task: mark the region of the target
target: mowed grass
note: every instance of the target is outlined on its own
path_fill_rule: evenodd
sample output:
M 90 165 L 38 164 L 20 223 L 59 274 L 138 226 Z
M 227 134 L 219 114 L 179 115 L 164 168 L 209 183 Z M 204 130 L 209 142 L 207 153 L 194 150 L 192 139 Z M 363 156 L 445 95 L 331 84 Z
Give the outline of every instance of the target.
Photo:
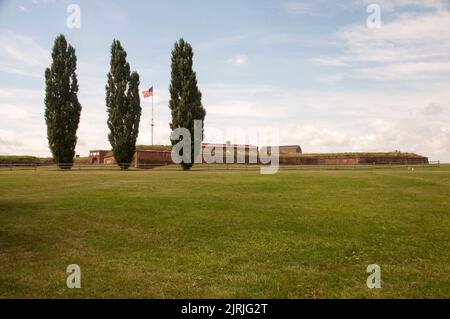
M 0 297 L 84 298 L 88 297 L 149 298 L 352 298 L 450 298 L 450 166 L 437 168 L 417 168 L 413 173 L 405 168 L 343 171 L 323 170 L 282 171 L 275 175 L 261 175 L 255 171 L 216 172 L 212 171 L 74 171 L 66 172 L 51 170 L 0 171 Z M 381 266 L 382 288 L 369 290 L 366 285 L 366 266 L 374 263 Z M 81 289 L 68 289 L 66 285 L 66 266 L 77 263 L 81 268 Z

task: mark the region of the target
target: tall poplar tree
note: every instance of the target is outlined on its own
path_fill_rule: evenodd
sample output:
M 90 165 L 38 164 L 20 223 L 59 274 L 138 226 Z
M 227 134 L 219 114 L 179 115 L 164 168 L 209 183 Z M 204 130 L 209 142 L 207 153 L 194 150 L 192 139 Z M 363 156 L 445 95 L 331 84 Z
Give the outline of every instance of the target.
M 47 136 L 50 150 L 54 160 L 62 169 L 70 169 L 73 165 L 75 150 L 77 139 L 76 132 L 80 121 L 81 107 L 77 97 L 78 89 L 78 84 L 76 70 L 77 61 L 74 48 L 68 44 L 63 34 L 61 34 L 55 39 L 52 53 L 52 64 L 45 72 L 45 81 L 46 85 L 45 96 L 45 118 L 47 126 Z
M 193 165 L 195 157 L 199 154 L 194 154 L 194 120 L 200 120 L 204 121 L 206 113 L 201 101 L 202 96 L 197 84 L 196 74 L 193 70 L 193 51 L 191 45 L 183 39 L 176 42 L 172 51 L 171 66 L 171 83 L 169 88 L 170 94 L 169 108 L 171 109 L 172 121 L 169 126 L 173 130 L 177 128 L 185 128 L 189 130 L 191 134 L 191 159 L 190 163 L 181 162 L 181 165 L 184 170 L 189 170 Z M 171 142 L 174 145 L 180 141 L 175 140 Z M 203 138 L 203 131 L 201 137 Z
M 112 147 L 112 151 L 118 165 L 123 169 L 128 169 L 133 159 L 136 147 L 136 141 L 138 134 L 141 111 L 139 91 L 139 76 L 137 72 L 130 72 L 130 66 L 126 59 L 127 55 L 121 44 L 118 40 L 114 40 L 111 47 L 111 52 L 110 71 L 107 76 L 106 95 L 106 103 L 108 115 L 107 123 L 110 131 L 108 138 Z

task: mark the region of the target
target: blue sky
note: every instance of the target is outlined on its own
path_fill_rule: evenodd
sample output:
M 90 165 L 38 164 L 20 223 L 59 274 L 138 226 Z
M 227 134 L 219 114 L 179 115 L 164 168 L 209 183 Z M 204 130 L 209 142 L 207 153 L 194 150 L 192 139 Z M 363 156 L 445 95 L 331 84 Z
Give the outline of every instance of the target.
M 141 75 L 141 89 L 154 85 L 155 92 L 156 143 L 168 144 L 170 113 L 167 106 L 170 69 L 170 54 L 174 41 L 183 36 L 194 48 L 194 64 L 207 113 L 206 124 L 206 139 L 211 142 L 223 142 L 226 137 L 215 136 L 214 131 L 267 126 L 280 128 L 281 143 L 300 144 L 305 152 L 380 151 L 399 150 L 417 152 L 437 160 L 450 161 L 450 1 L 428 0 L 367 1 L 363 0 L 331 1 L 116 1 L 0 0 L 0 154 L 14 154 L 49 155 L 43 114 L 44 70 L 50 63 L 50 53 L 54 39 L 61 32 L 76 49 L 78 58 L 79 96 L 83 109 L 78 136 L 77 152 L 84 156 L 92 148 L 108 148 L 104 91 L 109 64 L 109 48 L 114 37 L 119 39 L 127 51 L 131 67 Z M 138 143 L 149 143 L 150 103 L 142 100 L 143 113 Z M 70 3 L 79 4 L 81 11 L 81 29 L 71 29 L 66 26 L 67 8 Z M 367 27 L 367 5 L 377 3 L 381 9 L 381 27 L 373 30 Z M 239 135 L 228 138 L 240 143 Z

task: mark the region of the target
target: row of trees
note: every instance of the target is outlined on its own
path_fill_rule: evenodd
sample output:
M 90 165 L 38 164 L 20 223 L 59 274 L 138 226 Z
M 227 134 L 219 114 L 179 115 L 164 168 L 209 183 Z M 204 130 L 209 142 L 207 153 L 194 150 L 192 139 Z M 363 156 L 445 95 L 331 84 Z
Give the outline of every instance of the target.
M 76 133 L 78 128 L 82 108 L 77 96 L 79 88 L 76 71 L 77 60 L 74 48 L 68 43 L 63 35 L 59 35 L 55 40 L 52 52 L 52 64 L 45 72 L 46 91 L 45 98 L 45 117 L 49 147 L 55 162 L 63 169 L 70 169 L 73 165 L 77 137 Z M 119 40 L 114 40 L 111 47 L 110 71 L 107 76 L 106 95 L 106 104 L 108 115 L 107 123 L 109 130 L 108 138 L 110 142 L 115 159 L 122 169 L 128 169 L 133 158 L 135 152 L 141 114 L 139 87 L 139 74 L 131 69 L 127 59 L 127 55 Z M 182 127 L 189 129 L 192 136 L 194 131 L 194 120 L 204 120 L 206 113 L 201 101 L 201 93 L 198 89 L 196 75 L 192 68 L 193 60 L 193 53 L 191 45 L 182 39 L 176 42 L 172 53 L 170 95 L 169 107 L 172 115 L 171 130 Z M 181 162 L 183 169 L 188 170 L 194 161 L 194 155 L 192 151 L 190 163 Z M 191 141 L 192 150 L 194 141 Z M 173 144 L 179 142 L 175 140 Z

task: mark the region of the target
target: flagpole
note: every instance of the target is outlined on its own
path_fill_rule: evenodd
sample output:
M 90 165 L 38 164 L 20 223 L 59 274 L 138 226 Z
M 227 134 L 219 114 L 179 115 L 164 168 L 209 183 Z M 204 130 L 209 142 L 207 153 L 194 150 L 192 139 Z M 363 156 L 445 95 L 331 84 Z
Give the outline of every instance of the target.
M 153 132 L 154 128 L 154 112 L 153 95 L 153 91 L 152 94 L 152 108 L 151 125 L 151 145 L 153 145 L 154 141 L 153 136 L 154 130 Z

